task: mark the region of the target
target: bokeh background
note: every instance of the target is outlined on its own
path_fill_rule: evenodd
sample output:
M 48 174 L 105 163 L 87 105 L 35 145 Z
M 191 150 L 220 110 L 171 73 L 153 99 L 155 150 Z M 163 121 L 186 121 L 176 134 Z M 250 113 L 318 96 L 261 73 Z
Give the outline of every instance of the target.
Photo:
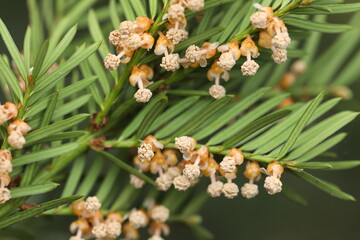
M 309 205 L 304 207 L 290 201 L 282 195 L 268 196 L 265 191 L 261 190 L 260 195 L 253 200 L 249 200 L 239 197 L 233 200 L 228 200 L 224 198 L 209 200 L 202 208 L 203 225 L 215 234 L 215 239 L 228 240 L 246 239 L 287 240 L 317 240 L 321 239 L 332 240 L 355 240 L 360 239 L 360 202 L 348 202 L 334 198 L 292 175 L 287 175 L 282 179 L 308 200 Z M 32 235 L 20 237 L 26 240 L 36 239 L 43 240 L 61 240 L 69 238 L 68 227 L 73 218 L 69 217 L 53 217 L 47 216 L 22 223 L 20 228 Z M 0 0 L 0 16 L 8 27 L 20 49 L 28 21 L 28 15 L 25 0 L 14 0 L 10 1 Z M 342 129 L 349 133 L 345 140 L 331 150 L 338 154 L 338 160 L 360 160 L 360 117 Z M 312 171 L 319 177 L 337 183 L 344 191 L 353 195 L 356 199 L 360 200 L 360 168 L 336 172 Z M 333 111 L 338 112 L 344 109 L 360 112 L 360 78 L 351 88 L 354 94 L 353 100 L 342 101 Z M 172 228 L 172 233 L 167 239 L 177 240 L 190 239 L 196 239 L 185 225 L 175 224 Z M 334 22 L 346 22 L 349 17 L 348 15 L 336 15 L 329 19 Z M 324 35 L 322 47 L 326 48 L 334 39 L 336 35 Z M 0 40 L 0 53 L 6 52 L 4 45 Z M 13 239 L 0 233 L 0 240 Z M 237 182 L 245 182 L 240 177 Z M 359 47 L 353 51 L 359 51 Z M 14 231 L 13 236 L 18 234 Z

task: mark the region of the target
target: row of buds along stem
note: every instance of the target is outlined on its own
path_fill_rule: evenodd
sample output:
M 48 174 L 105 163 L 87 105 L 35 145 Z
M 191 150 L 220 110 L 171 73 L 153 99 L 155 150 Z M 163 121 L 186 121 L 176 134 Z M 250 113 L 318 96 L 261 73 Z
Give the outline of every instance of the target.
M 243 163 L 244 157 L 241 150 L 234 148 L 229 150 L 227 154 L 220 163 L 217 163 L 207 146 L 203 145 L 196 149 L 197 144 L 196 140 L 190 137 L 186 136 L 175 138 L 175 147 L 182 155 L 182 159 L 179 163 L 176 151 L 172 149 L 166 149 L 162 152 L 163 145 L 152 136 L 147 136 L 138 149 L 138 154 L 134 159 L 134 164 L 139 172 L 149 172 L 160 175 L 156 179 L 156 184 L 159 191 L 167 191 L 173 184 L 175 189 L 180 191 L 184 191 L 196 184 L 201 176 L 209 177 L 211 182 L 207 190 L 208 194 L 213 197 L 218 197 L 223 194 L 225 197 L 231 199 L 237 196 L 239 192 L 239 188 L 233 181 L 237 176 L 238 166 Z M 259 180 L 261 176 L 261 169 L 259 163 L 249 161 L 246 165 L 244 175 L 250 180 L 241 189 L 241 194 L 248 199 L 255 197 L 258 193 L 258 186 L 253 182 Z M 282 166 L 277 162 L 270 163 L 267 169 L 262 172 L 270 176 L 266 178 L 264 186 L 268 193 L 272 195 L 281 191 L 282 184 L 280 178 L 284 170 Z M 130 175 L 130 183 L 136 188 L 140 188 L 146 183 L 142 180 L 134 175 Z M 225 184 L 222 179 L 226 180 Z
M 121 234 L 123 217 L 120 213 L 116 212 L 109 212 L 105 220 L 101 208 L 101 204 L 97 197 L 93 196 L 94 197 L 89 197 L 85 200 L 79 201 L 72 205 L 72 212 L 79 218 L 70 224 L 70 231 L 76 234 L 69 239 L 72 240 L 81 240 L 93 238 L 100 240 L 106 239 L 109 240 L 115 239 Z
M 169 227 L 166 223 L 170 215 L 170 210 L 163 206 L 164 205 L 155 204 L 153 200 L 144 202 L 145 209 L 132 209 L 127 215 L 123 216 L 118 212 L 115 211 L 109 212 L 105 218 L 101 210 L 101 204 L 97 197 L 93 196 L 81 201 L 75 203 L 71 206 L 73 213 L 79 218 L 70 224 L 70 231 L 76 234 L 69 239 L 71 240 L 82 240 L 86 239 L 107 240 L 117 239 L 123 232 L 125 239 L 132 240 L 139 239 L 139 229 L 148 226 L 150 222 L 149 232 L 152 236 L 148 240 L 162 240 L 161 234 L 168 235 L 170 231 Z
M 275 63 L 279 64 L 283 63 L 287 61 L 287 49 L 291 42 L 290 35 L 289 37 L 288 31 L 283 21 L 279 18 L 275 16 L 272 7 L 264 7 L 259 4 L 254 4 L 255 9 L 256 8 L 260 10 L 256 12 L 250 17 L 250 21 L 253 26 L 260 29 L 259 38 L 259 46 L 271 49 L 273 53 L 272 57 Z
M 176 44 L 180 43 L 188 38 L 188 33 L 185 29 L 187 25 L 187 21 L 185 15 L 185 9 L 187 8 L 193 11 L 197 11 L 201 10 L 204 6 L 204 0 L 171 0 L 169 8 L 167 14 L 164 15 L 163 20 L 168 20 L 168 22 L 164 25 L 167 30 L 166 35 L 159 31 L 159 37 L 156 44 L 154 52 L 157 55 L 164 55 L 161 62 L 160 66 L 167 71 L 174 71 L 180 68 L 180 63 L 189 64 L 195 64 L 195 62 L 191 63 L 186 63 L 182 61 L 177 53 L 173 53 Z
M 129 213 L 128 220 L 129 226 L 133 228 L 137 233 L 139 228 L 143 228 L 149 226 L 148 231 L 151 236 L 148 240 L 163 240 L 162 235 L 168 236 L 170 232 L 170 226 L 165 222 L 169 219 L 170 213 L 169 209 L 162 205 L 156 204 L 152 201 L 148 201 L 144 204 L 147 210 L 141 209 L 134 209 Z M 126 238 L 129 239 L 136 239 L 134 238 Z

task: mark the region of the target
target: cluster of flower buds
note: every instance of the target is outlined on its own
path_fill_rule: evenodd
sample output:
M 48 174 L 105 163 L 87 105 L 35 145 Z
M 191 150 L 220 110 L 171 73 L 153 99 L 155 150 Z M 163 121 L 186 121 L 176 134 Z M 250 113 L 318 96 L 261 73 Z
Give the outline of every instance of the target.
M 113 54 L 109 54 L 105 57 L 104 62 L 105 67 L 110 70 L 114 70 L 118 68 L 121 63 L 128 63 L 133 55 L 137 49 L 141 48 L 149 50 L 153 47 L 154 39 L 152 35 L 148 31 L 154 22 L 153 20 L 146 17 L 138 17 L 134 22 L 130 21 L 124 21 L 120 23 L 119 29 L 114 30 L 110 33 L 109 38 L 110 43 L 116 47 L 117 55 Z
M 143 141 L 138 148 L 138 155 L 133 159 L 133 163 L 136 167 L 139 172 L 149 172 L 149 170 L 152 174 L 156 174 L 160 175 L 156 179 L 156 184 L 158 189 L 162 191 L 167 191 L 171 186 L 174 178 L 180 175 L 180 169 L 176 166 L 178 162 L 177 152 L 172 149 L 166 149 L 162 151 L 163 145 L 156 140 L 153 136 L 149 135 Z M 134 175 L 130 175 L 130 183 L 136 188 L 141 188 L 145 182 L 139 178 Z
M 127 239 L 137 239 L 139 234 L 138 233 L 138 229 L 143 228 L 150 225 L 148 230 L 151 236 L 148 240 L 163 240 L 162 235 L 168 235 L 170 232 L 170 227 L 166 222 L 170 215 L 169 209 L 162 205 L 156 205 L 152 203 L 147 206 L 147 211 L 140 209 L 133 209 L 129 214 L 128 220 L 129 220 L 127 225 L 124 224 L 124 233 Z M 126 233 L 125 230 L 125 225 L 126 227 Z
M 24 137 L 31 129 L 31 127 L 25 122 L 21 119 L 17 119 L 8 126 L 7 130 L 9 135 L 8 136 L 8 142 L 13 148 L 18 149 L 22 149 L 24 144 L 26 143 L 25 137 Z
M 153 83 L 150 81 L 153 79 L 154 73 L 152 69 L 148 65 L 144 64 L 137 67 L 138 66 L 133 66 L 132 72 L 129 78 L 129 81 L 132 86 L 138 86 L 139 89 L 137 91 L 134 95 L 135 100 L 138 102 L 145 103 L 149 101 L 152 96 L 152 92 L 148 89 L 146 87 Z
M 179 69 L 181 61 L 178 54 L 173 52 L 176 44 L 180 43 L 188 38 L 188 33 L 185 29 L 187 25 L 187 21 L 185 15 L 185 9 L 187 8 L 193 11 L 197 11 L 201 10 L 204 6 L 204 0 L 171 0 L 169 8 L 167 14 L 164 15 L 163 20 L 167 19 L 169 21 L 164 25 L 167 30 L 166 35 L 160 32 L 159 32 L 159 37 L 156 44 L 154 53 L 157 55 L 164 55 L 164 56 L 160 65 L 163 68 L 167 71 L 174 71 Z M 190 63 L 183 63 L 188 66 L 196 63 L 194 62 Z M 201 56 L 198 58 L 202 58 Z M 202 59 L 202 63 L 204 60 Z
M 236 178 L 237 166 L 241 164 L 244 159 L 242 153 L 237 149 L 231 149 L 220 164 L 220 165 L 214 160 L 214 156 L 209 153 L 208 147 L 202 145 L 199 149 L 195 150 L 194 139 L 184 136 L 177 139 L 184 139 L 180 144 L 178 140 L 175 141 L 175 146 L 179 151 L 184 153 L 184 158 L 178 165 L 183 174 L 175 178 L 173 182 L 175 189 L 180 191 L 184 191 L 198 182 L 200 176 L 202 175 L 210 178 L 211 182 L 207 190 L 208 194 L 213 197 L 218 197 L 222 194 L 228 198 L 233 198 L 238 195 L 239 190 L 236 184 L 231 181 Z M 227 182 L 225 184 L 216 178 L 221 176 L 226 178 Z M 184 150 L 185 149 L 187 150 L 185 155 Z
M 123 218 L 120 213 L 116 212 L 109 212 L 105 220 L 100 209 L 101 208 L 101 204 L 96 196 L 92 197 L 88 197 L 85 201 L 79 201 L 72 205 L 72 210 L 75 215 L 78 216 L 78 219 L 72 222 L 70 226 L 70 231 L 77 234 L 74 236 L 70 237 L 70 240 L 82 240 L 92 238 L 99 240 L 110 240 L 115 239 L 121 234 L 122 224 Z
M 255 9 L 256 8 L 260 10 L 256 12 L 250 17 L 251 24 L 255 27 L 260 29 L 258 45 L 262 47 L 271 49 L 273 53 L 272 57 L 275 63 L 279 64 L 283 63 L 287 61 L 287 49 L 290 44 L 291 40 L 289 36 L 288 31 L 283 21 L 279 18 L 275 16 L 271 7 L 264 7 L 259 4 L 254 4 Z
M 11 164 L 12 159 L 11 152 L 8 150 L 0 150 L 0 204 L 2 204 L 9 200 L 11 197 L 10 190 L 6 187 L 10 184 L 11 180 L 9 174 L 12 170 L 12 162 Z
M 144 141 L 139 148 L 138 153 L 133 162 L 139 172 L 150 172 L 153 174 L 159 174 L 156 180 L 157 190 L 166 191 L 173 185 L 176 190 L 184 191 L 198 183 L 200 176 L 210 177 L 210 182 L 207 189 L 208 194 L 212 197 L 219 197 L 223 195 L 227 198 L 231 199 L 235 197 L 239 194 L 239 188 L 233 181 L 237 176 L 238 166 L 244 162 L 244 157 L 241 150 L 234 148 L 230 149 L 219 165 L 212 154 L 210 153 L 208 147 L 204 145 L 197 149 L 197 141 L 189 136 L 184 136 L 175 138 L 175 148 L 182 153 L 182 160 L 178 163 L 177 152 L 172 149 L 165 149 L 162 153 L 160 150 L 161 144 L 152 136 L 148 136 Z M 267 170 L 261 168 L 257 162 L 249 161 L 246 165 L 244 173 L 245 177 L 249 179 L 249 182 L 244 184 L 241 188 L 241 195 L 248 199 L 254 198 L 259 192 L 258 187 L 254 182 L 259 180 L 262 172 L 269 175 L 265 180 L 264 186 L 268 193 L 272 195 L 281 191 L 281 185 L 280 177 L 284 170 L 282 166 L 277 162 L 268 164 Z M 145 182 L 134 175 L 130 175 L 130 182 L 136 188 L 141 188 Z M 222 179 L 226 179 L 225 184 Z M 155 146 L 156 142 L 160 145 Z
M 1 105 L 0 106 L 0 125 L 2 125 L 6 122 L 17 117 L 18 113 L 18 107 L 14 104 L 10 102 L 6 102 L 5 104 Z

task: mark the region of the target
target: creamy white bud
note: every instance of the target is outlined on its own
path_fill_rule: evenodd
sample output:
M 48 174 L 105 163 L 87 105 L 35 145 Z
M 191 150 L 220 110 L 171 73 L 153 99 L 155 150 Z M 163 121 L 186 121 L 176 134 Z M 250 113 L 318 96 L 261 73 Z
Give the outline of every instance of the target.
M 187 179 L 192 180 L 197 179 L 200 175 L 200 169 L 198 165 L 187 164 L 183 170 L 183 174 Z
M 162 175 L 158 177 L 157 177 L 155 182 L 156 182 L 157 189 L 162 191 L 166 191 L 170 188 L 172 184 L 172 180 L 173 180 L 169 175 L 165 174 Z
M 226 90 L 223 86 L 219 85 L 212 85 L 209 89 L 209 93 L 213 98 L 218 99 L 224 97 L 226 94 Z
M 132 174 L 130 176 L 130 183 L 133 187 L 137 189 L 142 188 L 145 183 L 145 181 Z
M 241 192 L 242 196 L 248 199 L 254 198 L 257 194 L 258 196 L 259 191 L 258 190 L 258 186 L 256 184 L 246 183 L 241 187 Z
M 178 69 L 179 69 L 180 65 L 179 64 L 179 54 L 175 53 L 177 54 L 170 54 L 162 58 L 162 63 L 159 65 L 167 71 L 174 71 Z
M 207 189 L 207 193 L 212 197 L 219 197 L 221 195 L 223 187 L 224 184 L 220 181 L 216 181 L 216 182 L 209 184 Z
M 145 161 L 151 161 L 151 160 L 154 156 L 154 152 L 153 152 L 151 144 L 150 144 L 143 142 L 138 148 L 138 156 L 139 160 L 144 162 Z
M 245 61 L 241 67 L 241 70 L 244 76 L 252 76 L 256 74 L 259 68 L 259 65 L 253 60 L 249 60 Z
M 223 52 L 220 57 L 218 63 L 217 61 L 218 66 L 222 68 L 224 70 L 229 71 L 233 68 L 236 63 L 235 59 L 234 58 L 232 53 L 230 52 Z
M 225 183 L 222 190 L 223 193 L 226 198 L 231 199 L 237 196 L 239 191 L 238 186 L 234 183 Z
M 273 176 L 267 176 L 264 183 L 264 187 L 270 195 L 273 195 L 282 191 L 282 182 L 277 177 Z
M 221 170 L 222 170 L 227 173 L 231 173 L 235 171 L 236 169 L 236 163 L 234 158 L 229 156 L 225 156 L 220 164 L 220 166 Z
M 129 221 L 132 226 L 136 228 L 138 228 L 145 227 L 148 223 L 148 218 L 144 212 L 139 210 L 135 210 L 131 212 L 129 216 Z
M 153 220 L 161 222 L 166 222 L 168 220 L 170 213 L 169 209 L 162 205 L 156 205 L 158 206 L 154 206 L 150 211 L 150 216 Z
M 185 176 L 181 175 L 179 176 L 175 178 L 174 178 L 173 182 L 175 189 L 180 190 L 178 191 L 183 191 L 187 190 L 190 186 L 191 183 L 190 182 Z
M 148 89 L 144 88 L 142 89 L 138 89 L 136 93 L 135 92 L 134 97 L 136 101 L 137 102 L 144 103 L 148 102 L 151 98 L 152 96 L 152 92 Z

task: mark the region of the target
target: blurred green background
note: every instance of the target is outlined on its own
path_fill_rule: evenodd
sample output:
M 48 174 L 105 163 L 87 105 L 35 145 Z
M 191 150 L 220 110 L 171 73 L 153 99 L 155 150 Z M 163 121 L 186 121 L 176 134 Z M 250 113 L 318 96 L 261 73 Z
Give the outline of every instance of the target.
M 215 234 L 216 239 L 226 240 L 245 239 L 290 240 L 317 240 L 321 239 L 332 240 L 355 240 L 360 239 L 360 204 L 356 202 L 348 202 L 336 199 L 291 175 L 285 175 L 282 180 L 294 188 L 309 201 L 309 205 L 304 207 L 291 202 L 281 195 L 269 196 L 262 188 L 259 196 L 252 200 L 245 200 L 242 196 L 230 201 L 224 198 L 210 200 L 204 205 L 201 213 L 204 226 Z M 21 224 L 21 228 L 35 236 L 35 239 L 43 240 L 51 238 L 52 240 L 69 239 L 68 226 L 74 218 L 68 217 L 42 217 Z M 21 46 L 28 20 L 26 1 L 22 0 L 5 1 L 0 0 L 0 16 L 6 24 L 18 45 Z M 343 129 L 349 134 L 346 139 L 332 150 L 338 154 L 338 160 L 360 160 L 360 117 Z M 360 199 L 360 168 L 336 172 L 332 171 L 325 172 L 313 171 L 319 177 L 337 183 L 344 191 L 353 195 L 356 199 Z M 351 87 L 355 97 L 351 100 L 344 101 L 336 107 L 334 111 L 346 110 L 360 111 L 360 80 Z M 195 239 L 188 227 L 176 223 L 172 228 L 172 234 L 165 239 L 181 240 L 186 239 Z M 322 40 L 324 49 L 334 39 L 335 35 L 324 35 Z M 333 22 L 346 22 L 349 16 L 338 15 L 329 20 Z M 242 185 L 245 179 L 240 177 L 235 181 Z M 0 52 L 5 53 L 4 45 L 0 41 Z M 0 240 L 11 239 L 0 234 Z M 30 240 L 30 236 L 23 239 Z M 359 51 L 359 47 L 353 51 Z M 142 239 L 146 239 L 144 234 Z M 205 187 L 201 190 L 205 191 Z

